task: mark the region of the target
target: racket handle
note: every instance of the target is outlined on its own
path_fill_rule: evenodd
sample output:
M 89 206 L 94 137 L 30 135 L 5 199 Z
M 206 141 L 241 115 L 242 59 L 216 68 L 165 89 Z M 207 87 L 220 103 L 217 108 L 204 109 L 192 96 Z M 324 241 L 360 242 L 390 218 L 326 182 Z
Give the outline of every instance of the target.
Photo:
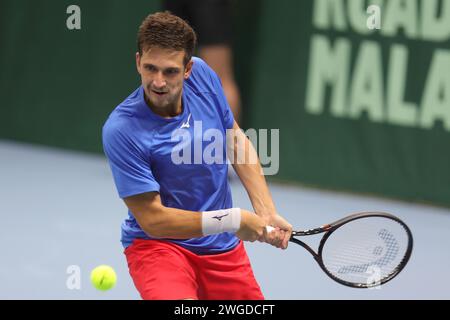
M 268 234 L 269 233 L 275 230 L 275 228 L 271 226 L 267 225 L 269 226 L 266 226 L 266 230 Z

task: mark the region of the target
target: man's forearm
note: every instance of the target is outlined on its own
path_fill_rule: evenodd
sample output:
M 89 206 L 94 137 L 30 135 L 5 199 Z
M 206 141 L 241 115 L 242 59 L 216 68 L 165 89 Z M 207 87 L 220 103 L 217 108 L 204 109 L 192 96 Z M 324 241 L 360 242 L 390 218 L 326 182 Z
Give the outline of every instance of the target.
M 174 238 L 180 238 L 182 239 L 217 234 L 225 232 L 235 233 L 240 229 L 242 220 L 247 220 L 241 216 L 243 215 L 241 208 L 231 208 L 200 212 L 188 211 L 170 208 L 164 208 L 159 215 L 153 215 L 148 224 L 147 228 L 150 235 L 157 233 L 157 237 Z M 199 218 L 198 214 L 200 214 L 200 227 L 199 224 Z
M 148 208 L 144 211 L 140 211 L 138 221 L 141 227 L 148 235 L 159 238 L 185 239 L 189 238 L 193 238 L 226 232 L 236 233 L 242 225 L 242 219 L 245 225 L 249 223 L 245 217 L 246 211 L 239 208 L 232 208 L 201 212 L 190 211 L 161 206 Z
M 266 217 L 275 214 L 276 210 L 268 187 L 255 149 L 250 141 L 240 129 L 236 135 L 238 138 L 238 142 L 234 145 L 233 154 L 234 152 L 233 167 L 246 189 L 256 214 L 262 217 Z M 244 161 L 239 161 L 238 154 L 245 155 Z
M 202 214 L 201 212 L 190 211 L 167 207 L 162 207 L 157 210 L 152 210 L 152 212 L 146 212 L 142 215 L 148 218 L 143 220 L 141 228 L 151 236 L 161 238 L 184 239 L 199 237 L 203 236 L 202 229 L 202 224 L 201 220 Z

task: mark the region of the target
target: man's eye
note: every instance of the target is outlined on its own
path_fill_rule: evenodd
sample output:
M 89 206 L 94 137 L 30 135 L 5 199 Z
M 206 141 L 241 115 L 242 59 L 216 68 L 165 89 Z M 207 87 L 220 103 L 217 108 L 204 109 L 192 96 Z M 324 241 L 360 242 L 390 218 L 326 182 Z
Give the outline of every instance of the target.
M 148 71 L 152 71 L 152 72 L 156 71 L 156 68 L 153 66 L 146 66 L 146 68 Z
M 178 70 L 174 69 L 169 69 L 164 72 L 168 75 L 174 75 L 178 73 Z

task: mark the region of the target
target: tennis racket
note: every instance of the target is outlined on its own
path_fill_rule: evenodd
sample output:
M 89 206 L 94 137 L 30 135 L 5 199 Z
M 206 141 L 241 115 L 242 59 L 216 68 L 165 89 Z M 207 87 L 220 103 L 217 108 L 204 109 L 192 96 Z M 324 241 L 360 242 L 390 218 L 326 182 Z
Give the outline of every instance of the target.
M 381 285 L 391 280 L 400 273 L 407 263 L 411 255 L 413 244 L 413 238 L 410 230 L 406 224 L 394 215 L 380 212 L 364 212 L 350 215 L 344 218 L 318 228 L 302 231 L 293 231 L 290 241 L 301 246 L 311 253 L 323 271 L 332 279 L 343 285 L 356 288 L 368 288 Z M 317 253 L 309 246 L 297 238 L 323 233 Z M 267 225 L 267 231 L 271 232 L 274 228 Z

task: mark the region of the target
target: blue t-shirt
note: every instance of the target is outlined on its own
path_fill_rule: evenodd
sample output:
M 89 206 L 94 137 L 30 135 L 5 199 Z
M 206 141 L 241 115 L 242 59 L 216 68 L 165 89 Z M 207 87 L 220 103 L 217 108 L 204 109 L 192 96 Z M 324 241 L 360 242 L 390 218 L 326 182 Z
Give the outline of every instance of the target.
M 194 63 L 190 77 L 184 81 L 182 95 L 182 113 L 172 118 L 164 118 L 151 111 L 144 99 L 144 92 L 142 85 L 112 111 L 103 128 L 103 147 L 109 162 L 119 196 L 123 198 L 146 192 L 159 192 L 163 206 L 195 211 L 208 211 L 228 208 L 232 208 L 232 199 L 227 177 L 228 167 L 226 161 L 226 129 L 232 128 L 234 121 L 232 113 L 227 103 L 219 78 L 205 62 L 198 58 L 193 58 Z M 211 254 L 226 251 L 236 246 L 240 240 L 232 233 L 222 233 L 203 237 L 188 239 L 166 239 L 198 254 Z M 122 224 L 121 240 L 124 247 L 130 246 L 135 238 L 153 239 L 142 230 L 130 210 L 128 216 Z M 203 154 L 212 156 L 203 158 Z

